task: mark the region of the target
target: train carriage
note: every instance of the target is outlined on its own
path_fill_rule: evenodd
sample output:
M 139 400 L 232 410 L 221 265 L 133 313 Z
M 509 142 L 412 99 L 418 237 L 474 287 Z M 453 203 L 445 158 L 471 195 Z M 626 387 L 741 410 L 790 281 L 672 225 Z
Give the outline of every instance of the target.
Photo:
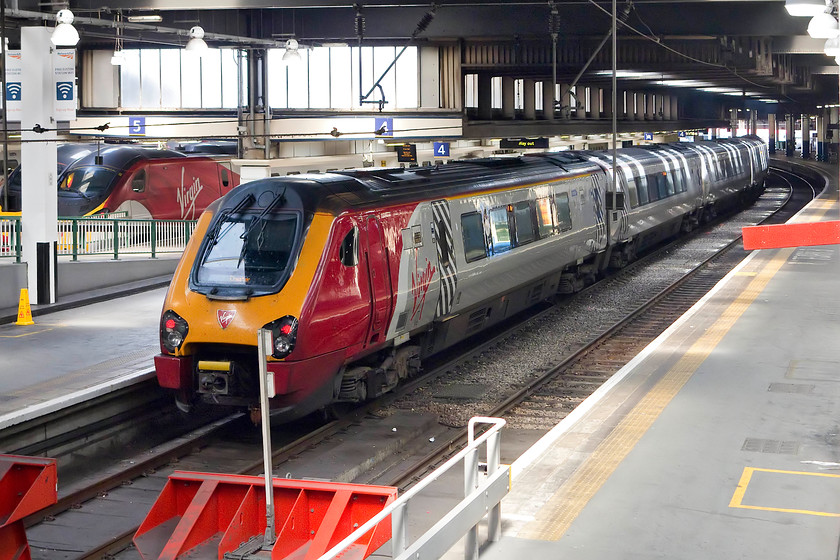
M 756 140 L 704 147 L 619 150 L 619 197 L 608 193 L 611 170 L 603 153 L 581 152 L 463 162 L 427 168 L 372 170 L 266 179 L 243 185 L 212 205 L 202 217 L 170 285 L 161 320 L 161 354 L 154 359 L 160 385 L 177 391 L 179 405 L 185 408 L 196 402 L 253 407 L 258 402 L 256 330 L 263 327 L 273 332 L 273 354 L 268 363 L 278 393 L 271 403 L 277 414 L 288 420 L 338 402 L 358 402 L 386 391 L 417 371 L 425 358 L 558 292 L 575 292 L 607 267 L 624 265 L 642 245 L 678 232 L 687 221 L 701 218 L 707 209 L 763 183 L 761 147 Z M 727 158 L 715 171 L 718 153 Z

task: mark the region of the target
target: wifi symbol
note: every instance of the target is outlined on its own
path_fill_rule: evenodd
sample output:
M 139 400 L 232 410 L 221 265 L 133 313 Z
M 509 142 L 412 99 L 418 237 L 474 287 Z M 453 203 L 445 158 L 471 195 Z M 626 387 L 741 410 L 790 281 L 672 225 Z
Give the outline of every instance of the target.
M 57 82 L 56 85 L 57 95 L 56 99 L 60 101 L 73 100 L 73 82 Z
M 21 82 L 8 82 L 6 90 L 6 101 L 17 101 L 21 100 Z

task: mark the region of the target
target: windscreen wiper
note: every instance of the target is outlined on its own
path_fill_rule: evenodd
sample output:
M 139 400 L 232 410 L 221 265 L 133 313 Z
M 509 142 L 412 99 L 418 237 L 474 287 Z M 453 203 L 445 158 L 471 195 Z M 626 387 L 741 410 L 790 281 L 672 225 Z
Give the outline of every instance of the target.
M 237 269 L 244 258 L 247 247 L 247 238 L 250 232 L 254 229 L 257 224 L 262 223 L 266 215 L 276 207 L 286 201 L 285 196 L 285 187 L 282 192 L 275 196 L 273 200 L 265 207 L 261 213 L 253 218 L 239 238 L 243 240 L 242 247 L 237 265 Z
M 248 207 L 252 205 L 255 201 L 254 195 L 249 193 L 246 197 L 241 200 L 235 207 L 229 210 L 224 210 L 219 216 L 214 229 L 210 236 L 210 240 L 211 246 L 215 246 L 228 231 L 233 227 L 234 223 L 229 223 L 226 229 L 222 233 L 220 231 L 225 219 L 227 217 L 241 212 Z

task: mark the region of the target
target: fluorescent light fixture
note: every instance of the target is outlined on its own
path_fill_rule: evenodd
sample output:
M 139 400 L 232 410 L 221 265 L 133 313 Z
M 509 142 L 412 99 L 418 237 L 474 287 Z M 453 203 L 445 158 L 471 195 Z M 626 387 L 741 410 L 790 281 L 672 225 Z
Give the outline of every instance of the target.
M 831 14 L 825 13 L 821 13 L 814 16 L 810 21 L 807 30 L 809 35 L 813 38 L 823 38 L 825 39 L 837 37 L 840 33 L 838 30 L 838 22 Z
M 158 14 L 143 14 L 141 15 L 132 15 L 126 16 L 127 21 L 134 23 L 157 23 L 162 22 L 162 16 Z
M 200 56 L 209 51 L 209 47 L 203 39 L 205 32 L 201 26 L 193 26 L 189 31 L 190 40 L 186 43 L 185 50 Z
M 56 18 L 57 24 L 51 36 L 51 42 L 57 46 L 75 46 L 79 40 L 79 36 L 78 32 L 72 24 L 74 16 L 70 10 L 66 9 L 62 9 L 57 13 Z
M 789 14 L 793 16 L 806 17 L 812 17 L 821 13 L 824 13 L 826 9 L 826 3 L 822 0 L 786 0 L 785 7 Z

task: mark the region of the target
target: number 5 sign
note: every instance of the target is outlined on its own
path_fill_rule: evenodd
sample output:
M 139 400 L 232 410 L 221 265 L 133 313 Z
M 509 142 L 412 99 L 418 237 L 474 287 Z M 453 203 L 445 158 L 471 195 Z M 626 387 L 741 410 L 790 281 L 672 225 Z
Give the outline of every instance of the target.
M 129 135 L 136 136 L 144 136 L 146 133 L 145 127 L 146 129 L 145 117 L 129 117 Z
M 450 144 L 447 142 L 433 142 L 434 153 L 434 157 L 438 158 L 443 157 L 450 157 Z

